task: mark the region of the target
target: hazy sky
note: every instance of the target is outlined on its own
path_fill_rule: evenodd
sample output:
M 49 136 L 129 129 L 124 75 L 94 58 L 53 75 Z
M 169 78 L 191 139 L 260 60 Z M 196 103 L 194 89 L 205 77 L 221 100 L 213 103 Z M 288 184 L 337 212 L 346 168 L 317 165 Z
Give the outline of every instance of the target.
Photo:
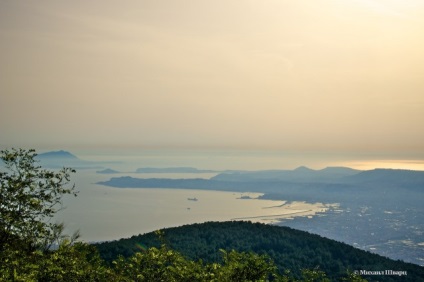
M 293 0 L 159 1 L 21 1 L 1 0 L 0 5 L 0 145 L 5 146 L 46 147 L 95 146 L 151 146 L 301 150 L 377 151 L 402 157 L 424 158 L 424 1 L 404 0 Z

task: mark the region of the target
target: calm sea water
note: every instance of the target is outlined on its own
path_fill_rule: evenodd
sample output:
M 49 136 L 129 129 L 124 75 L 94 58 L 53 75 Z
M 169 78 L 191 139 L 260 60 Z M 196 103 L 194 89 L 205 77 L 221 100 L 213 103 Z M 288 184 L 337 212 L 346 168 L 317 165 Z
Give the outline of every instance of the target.
M 98 174 L 93 170 L 81 170 L 72 178 L 76 185 L 76 189 L 80 191 L 77 197 L 69 196 L 65 197 L 64 202 L 65 209 L 59 212 L 55 220 L 59 222 L 64 222 L 66 226 L 66 232 L 70 234 L 79 229 L 84 241 L 97 241 L 114 240 L 153 231 L 162 228 L 180 226 L 185 224 L 198 223 L 209 221 L 246 220 L 269 223 L 275 223 L 281 218 L 297 216 L 310 216 L 317 212 L 324 212 L 327 206 L 317 203 L 310 204 L 306 203 L 293 203 L 290 207 L 281 206 L 286 203 L 282 201 L 260 200 L 255 198 L 262 194 L 256 193 L 248 193 L 196 190 L 182 189 L 145 189 L 113 188 L 95 184 L 96 182 L 109 179 L 112 175 L 104 175 Z M 175 175 L 168 175 L 164 174 L 160 177 L 179 177 L 184 178 L 206 176 L 211 174 Z M 138 177 L 150 177 L 150 175 L 124 173 L 118 175 L 130 175 Z M 253 199 L 239 199 L 243 196 L 248 196 Z

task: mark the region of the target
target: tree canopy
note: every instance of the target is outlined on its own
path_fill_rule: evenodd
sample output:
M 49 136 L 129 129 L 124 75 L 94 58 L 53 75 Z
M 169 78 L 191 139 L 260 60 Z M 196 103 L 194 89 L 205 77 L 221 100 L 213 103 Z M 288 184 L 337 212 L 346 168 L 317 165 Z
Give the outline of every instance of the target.
M 70 174 L 76 171 L 70 168 L 64 168 L 58 171 L 50 171 L 42 168 L 37 163 L 35 150 L 11 149 L 13 150 L 2 150 L 0 154 L 0 158 L 5 165 L 0 173 L 0 251 L 3 251 L 7 248 L 15 248 L 30 251 L 42 245 L 46 246 L 52 241 L 57 234 L 58 225 L 49 221 L 62 207 L 61 203 L 63 195 L 68 194 L 72 194 L 77 195 L 74 185 L 69 186 L 70 180 Z

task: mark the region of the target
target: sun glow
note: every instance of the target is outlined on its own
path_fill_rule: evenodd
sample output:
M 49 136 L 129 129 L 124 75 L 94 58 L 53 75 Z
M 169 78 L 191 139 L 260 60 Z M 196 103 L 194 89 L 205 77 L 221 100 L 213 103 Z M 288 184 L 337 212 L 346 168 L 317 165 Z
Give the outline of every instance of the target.
M 378 168 L 394 169 L 417 170 L 424 171 L 424 160 L 370 160 L 368 161 L 356 161 L 343 163 L 342 166 L 345 166 L 361 170 L 370 170 Z

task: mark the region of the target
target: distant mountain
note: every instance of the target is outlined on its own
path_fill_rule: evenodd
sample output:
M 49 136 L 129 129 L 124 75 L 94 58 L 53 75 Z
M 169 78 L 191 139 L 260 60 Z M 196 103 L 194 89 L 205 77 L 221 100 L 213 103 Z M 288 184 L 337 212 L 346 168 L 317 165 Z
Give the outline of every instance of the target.
M 424 180 L 424 171 L 409 170 L 399 169 L 374 169 L 372 170 L 364 171 L 350 177 L 348 178 L 357 182 L 374 181 L 378 181 L 385 180 L 392 181 L 418 179 Z
M 119 173 L 121 172 L 108 168 L 103 170 L 97 171 L 96 172 L 96 173 L 101 174 L 114 174 Z
M 82 160 L 73 154 L 67 151 L 61 150 L 57 151 L 52 151 L 39 154 L 35 158 L 40 161 L 42 166 L 52 168 L 71 167 L 77 169 L 102 168 L 99 163 Z
M 165 241 L 169 247 L 178 251 L 190 259 L 197 260 L 201 259 L 206 262 L 220 262 L 221 257 L 218 249 L 254 252 L 260 254 L 267 254 L 272 258 L 282 274 L 285 270 L 289 270 L 298 279 L 303 268 L 313 269 L 318 268 L 326 273 L 332 281 L 341 281 L 342 277 L 346 275 L 347 271 L 362 270 L 382 271 L 386 270 L 405 271 L 408 276 L 362 276 L 373 281 L 382 278 L 386 281 L 421 281 L 424 276 L 424 268 L 414 264 L 393 260 L 355 248 L 349 245 L 306 232 L 289 228 L 250 222 L 233 221 L 231 222 L 208 222 L 200 224 L 194 224 L 173 228 L 167 228 L 162 230 L 164 234 L 164 240 L 159 240 L 153 232 L 117 241 L 101 243 L 95 245 L 104 259 L 110 262 L 119 255 L 128 257 L 139 251 L 138 245 L 142 244 L 147 247 L 159 246 Z
M 364 171 L 352 176 L 345 177 L 343 180 L 348 183 L 375 185 L 376 184 L 390 186 L 420 186 L 421 190 L 424 190 L 424 171 L 405 170 L 399 169 L 373 169 L 375 170 Z
M 309 173 L 315 171 L 305 166 L 299 166 L 301 167 L 296 167 L 298 168 L 294 169 L 295 172 L 304 173 Z
M 215 173 L 219 171 L 211 170 L 200 170 L 196 168 L 190 167 L 177 167 L 159 168 L 146 167 L 144 168 L 138 168 L 135 173 Z
M 325 174 L 330 174 L 334 176 L 338 176 L 343 177 L 351 175 L 355 175 L 361 172 L 362 171 L 346 167 L 327 167 L 321 170 L 320 169 L 320 173 Z
M 320 170 L 315 170 L 302 166 L 292 170 L 270 170 L 247 172 L 224 172 L 210 179 L 213 179 L 211 180 L 245 182 L 250 181 L 260 181 L 264 182 L 275 181 L 283 181 L 299 183 L 316 182 L 326 183 L 331 182 L 337 182 L 344 177 L 351 176 L 359 173 L 361 171 L 343 167 L 330 167 Z

